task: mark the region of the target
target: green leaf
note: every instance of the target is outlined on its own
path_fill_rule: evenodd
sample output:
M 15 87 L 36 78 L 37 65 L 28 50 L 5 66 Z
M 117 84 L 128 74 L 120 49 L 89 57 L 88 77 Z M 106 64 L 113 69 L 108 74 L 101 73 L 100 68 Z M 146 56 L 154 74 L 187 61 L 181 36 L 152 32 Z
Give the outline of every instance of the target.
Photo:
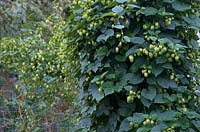
M 142 104 L 148 108 L 149 108 L 152 103 L 152 101 L 147 99 L 142 96 L 141 99 Z
M 130 69 L 133 73 L 137 71 L 138 71 L 138 70 L 142 65 L 146 64 L 146 60 L 145 57 L 137 57 L 134 62 Z
M 157 83 L 156 82 L 156 78 L 153 76 L 151 76 L 147 78 L 147 83 L 152 85 L 156 85 Z
M 105 95 L 108 95 L 114 93 L 116 90 L 116 92 L 120 92 L 127 84 L 127 81 L 122 79 L 122 80 L 116 83 L 116 85 L 112 82 L 110 81 L 104 82 L 103 85 Z
M 169 111 L 168 111 L 161 113 L 160 117 L 161 116 L 163 121 L 174 121 L 178 119 L 178 116 L 179 118 L 182 114 L 179 112 L 173 110 Z
M 109 126 L 110 131 L 114 131 L 115 130 L 117 125 L 117 121 L 118 115 L 114 112 L 112 112 L 109 117 L 109 121 L 107 122 L 107 126 Z
M 127 132 L 132 129 L 131 128 L 131 127 L 128 120 L 126 119 L 124 119 L 121 123 L 120 125 L 119 132 Z
M 115 0 L 119 3 L 123 3 L 127 2 L 127 0 Z
M 183 92 L 187 91 L 187 86 L 179 86 L 178 89 L 178 91 L 183 93 Z
M 116 13 L 112 12 L 107 12 L 109 13 L 104 13 L 102 17 L 112 17 L 116 15 Z
M 161 74 L 164 69 L 164 68 L 161 67 L 161 65 L 158 65 L 154 63 L 152 65 L 152 72 L 155 76 L 156 77 Z
M 173 44 L 173 43 L 170 39 L 166 38 L 162 38 L 157 40 L 162 44 Z
M 95 103 L 94 105 L 93 105 L 89 107 L 88 107 L 87 111 L 90 115 L 91 114 L 95 111 L 97 110 L 96 107 Z
M 100 47 L 98 50 L 97 48 L 96 55 L 96 56 L 101 57 L 107 55 L 108 51 L 107 47 L 105 46 Z
M 163 56 L 160 56 L 156 58 L 156 62 L 157 64 L 161 64 L 167 62 L 167 58 Z
M 200 28 L 200 18 L 195 15 L 190 15 L 187 17 L 182 18 L 185 20 L 183 21 L 185 21 L 189 24 L 189 28 L 195 29 L 199 30 Z
M 162 16 L 174 16 L 174 14 L 169 12 L 159 12 L 158 14 Z
M 115 25 L 114 28 L 118 29 L 122 29 L 126 26 L 122 25 Z
M 130 42 L 130 37 L 126 36 L 125 36 L 122 38 L 126 41 L 124 42 Z
M 128 4 L 127 6 L 132 9 L 135 8 L 139 8 L 141 7 L 135 4 Z
M 200 119 L 200 114 L 196 113 L 198 112 L 192 111 L 190 111 L 185 114 L 187 115 L 189 119 L 193 119 L 197 118 Z
M 145 9 L 143 11 L 142 9 L 139 11 L 140 13 L 146 15 L 144 16 L 156 15 L 158 11 L 156 8 L 150 7 L 145 7 Z
M 136 44 L 143 44 L 145 42 L 144 38 L 140 37 L 131 37 L 130 42 Z
M 103 100 L 104 94 L 98 91 L 98 86 L 95 84 L 91 84 L 88 89 L 89 92 L 96 101 L 99 102 L 102 98 Z
M 170 94 L 172 95 L 165 97 L 171 102 L 173 102 L 177 100 L 177 95 L 175 94 Z
M 81 8 L 77 10 L 75 10 L 75 13 L 80 14 L 83 12 L 83 9 Z
M 81 118 L 80 127 L 85 128 L 89 127 L 89 125 L 90 127 L 92 123 L 90 118 L 88 117 L 90 116 L 85 116 L 85 118 L 84 116 L 82 120 Z
M 124 75 L 123 78 L 124 80 L 128 81 L 132 79 L 134 75 L 133 73 L 128 73 Z
M 195 95 L 197 95 L 199 98 L 200 96 L 200 90 L 196 90 L 194 91 Z
M 141 127 L 139 128 L 138 128 L 136 132 L 149 132 L 150 130 L 150 128 L 145 127 Z
M 157 37 L 152 36 L 148 37 L 153 41 L 157 41 Z
M 174 3 L 175 0 L 164 0 L 165 3 Z
M 82 87 L 86 77 L 85 75 L 81 77 L 79 82 L 79 86 Z
M 97 71 L 100 66 L 101 68 L 101 61 L 97 60 L 95 62 L 88 65 L 88 69 L 89 69 L 95 72 Z
M 144 78 L 142 78 L 140 74 L 132 74 L 134 75 L 130 78 L 129 83 L 132 84 L 138 84 L 142 82 L 143 82 Z
M 117 60 L 119 62 L 124 62 L 126 59 L 126 57 L 122 55 L 117 55 L 116 57 L 115 55 L 115 60 Z
M 154 100 L 154 103 L 163 104 L 164 104 L 169 102 L 170 101 L 166 98 L 170 96 L 167 94 L 157 94 Z
M 163 130 L 168 127 L 164 124 L 159 124 L 155 126 L 151 129 L 151 132 L 162 132 L 162 130 Z
M 133 86 L 127 85 L 129 86 L 125 86 L 124 88 L 127 92 L 128 91 L 132 90 Z
M 104 132 L 105 131 L 109 131 L 109 127 L 110 129 L 111 127 L 109 123 L 108 121 L 104 126 L 99 126 L 97 129 L 97 131 Z M 86 132 L 85 130 L 84 132 Z
M 159 78 L 158 77 L 157 82 L 161 87 L 165 88 L 169 88 L 169 80 L 165 78 Z
M 101 79 L 101 75 L 96 75 L 91 81 L 91 83 L 94 83 Z
M 187 49 L 187 47 L 180 44 L 175 44 L 175 48 L 181 50 L 179 49 L 184 50 L 186 47 Z
M 126 117 L 130 116 L 135 109 L 135 104 L 131 103 L 133 104 L 128 104 L 128 103 L 124 101 L 120 101 L 119 106 L 120 104 L 120 109 L 119 107 L 118 112 L 121 116 Z
M 98 36 L 96 40 L 97 42 L 106 41 L 107 41 L 108 38 L 114 35 L 114 30 L 112 29 L 108 29 L 108 31 L 107 29 L 105 33 Z
M 121 81 L 120 79 L 120 81 L 116 83 L 114 91 L 115 90 L 116 92 L 120 92 L 127 84 L 127 81 L 122 79 Z
M 200 120 L 195 121 L 194 119 L 192 122 L 198 131 L 200 131 Z
M 105 76 L 106 78 L 111 80 L 116 78 L 116 75 L 114 73 L 110 73 Z
M 178 127 L 179 125 L 183 130 L 187 130 L 191 125 L 190 121 L 186 118 L 184 118 L 177 120 Z
M 134 123 L 135 124 L 140 124 L 144 121 L 145 117 L 145 114 L 141 113 L 134 113 L 133 116 L 134 117 L 128 118 L 129 121 Z
M 104 40 L 105 42 L 106 40 L 106 35 L 104 34 L 102 34 L 98 36 L 96 41 L 99 42 Z
M 184 3 L 178 0 L 176 0 L 172 5 L 173 8 L 178 11 L 186 11 L 191 9 L 191 5 Z
M 110 94 L 114 93 L 115 86 L 114 86 L 113 82 L 108 81 L 103 83 L 104 92 L 106 96 Z
M 163 68 L 168 69 L 173 69 L 172 64 L 170 63 L 166 63 L 162 65 Z
M 106 30 L 105 34 L 107 38 L 107 39 L 112 36 L 114 36 L 114 30 L 113 29 L 109 29 L 107 30 Z
M 190 128 L 189 128 L 188 132 L 195 132 L 194 129 Z
M 148 89 L 143 89 L 141 95 L 145 98 L 152 101 L 155 97 L 157 93 L 156 88 L 152 86 L 149 86 Z
M 177 88 L 178 88 L 178 87 L 177 83 L 173 80 L 169 80 L 169 87 L 174 89 Z
M 126 53 L 126 57 L 127 57 L 133 53 L 135 53 L 137 51 L 138 47 L 136 44 L 135 46 L 131 47 Z
M 125 9 L 123 7 L 119 6 L 114 6 L 116 7 L 112 8 L 112 11 L 116 13 L 119 13 L 123 11 Z

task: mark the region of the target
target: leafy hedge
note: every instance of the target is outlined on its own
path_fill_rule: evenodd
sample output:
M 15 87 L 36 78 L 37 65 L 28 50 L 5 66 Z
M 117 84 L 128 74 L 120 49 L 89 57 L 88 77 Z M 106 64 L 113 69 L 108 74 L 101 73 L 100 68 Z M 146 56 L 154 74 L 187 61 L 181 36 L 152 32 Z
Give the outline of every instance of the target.
M 21 37 L 17 38 L 2 38 L 0 42 L 1 49 L 0 63 L 4 65 L 5 69 L 11 72 L 16 72 L 23 86 L 17 86 L 17 89 L 22 91 L 29 98 L 37 99 L 41 100 L 41 99 L 48 103 L 52 104 L 55 100 L 55 94 L 63 97 L 67 97 L 67 92 L 65 92 L 71 88 L 69 87 L 75 87 L 76 80 L 73 78 L 77 72 L 76 67 L 78 66 L 78 62 L 76 60 L 75 50 L 75 46 L 66 43 L 69 43 L 66 37 L 64 28 L 65 22 L 61 20 L 63 19 L 59 19 L 55 22 L 61 21 L 53 27 L 53 35 L 48 37 L 48 42 L 44 41 L 43 35 L 42 28 L 38 27 L 37 31 L 28 33 Z
M 63 125 L 66 125 L 63 131 L 67 129 L 68 125 L 73 125 L 76 120 L 68 120 L 68 118 L 76 118 L 64 111 L 67 111 L 73 113 L 75 108 L 74 103 L 77 93 L 77 80 L 75 77 L 78 73 L 79 64 L 77 60 L 78 56 L 76 45 L 70 45 L 70 41 L 67 39 L 65 31 L 66 29 L 66 24 L 64 20 L 56 15 L 52 15 L 46 20 L 48 25 L 52 25 L 52 32 L 47 39 L 44 33 L 46 33 L 46 29 L 39 25 L 36 31 L 26 32 L 15 38 L 11 37 L 6 37 L 0 38 L 0 64 L 3 65 L 4 69 L 7 73 L 11 73 L 17 76 L 18 80 L 16 84 L 16 91 L 14 91 L 17 97 L 7 97 L 7 103 L 0 107 L 5 108 L 7 114 L 5 118 L 0 117 L 3 121 L 3 125 L 7 131 L 45 131 L 45 125 L 52 127 L 51 125 L 57 126 L 59 122 L 52 122 L 58 118 L 65 118 L 63 119 L 58 119 L 63 121 Z M 62 113 L 62 117 L 57 116 L 54 112 L 55 111 Z M 62 130 L 61 125 L 60 128 L 55 128 L 55 130 Z M 2 98 L 6 98 L 5 94 Z M 44 123 L 52 123 L 50 125 Z M 4 120 L 7 120 L 5 124 Z
M 80 52 L 81 74 L 80 85 L 82 88 L 80 95 L 80 104 L 83 106 L 81 114 L 81 120 L 80 127 L 89 131 L 106 132 L 118 131 L 122 132 L 126 131 L 141 132 L 176 132 L 186 132 L 195 132 L 200 131 L 200 122 L 199 73 L 197 69 L 199 62 L 199 47 L 197 42 L 198 38 L 196 35 L 200 28 L 199 7 L 200 4 L 198 0 L 161 0 L 99 0 L 74 0 L 71 10 L 71 16 L 68 18 L 69 22 L 69 36 L 78 46 Z

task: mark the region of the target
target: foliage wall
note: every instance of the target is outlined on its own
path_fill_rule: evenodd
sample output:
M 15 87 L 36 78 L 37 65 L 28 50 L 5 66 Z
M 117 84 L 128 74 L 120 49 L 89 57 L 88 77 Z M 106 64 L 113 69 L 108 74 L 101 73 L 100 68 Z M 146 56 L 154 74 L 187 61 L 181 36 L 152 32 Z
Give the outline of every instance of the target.
M 52 114 L 63 113 L 63 115 L 67 114 L 66 117 L 64 116 L 61 118 L 66 118 L 72 117 L 69 113 L 74 113 L 75 109 L 73 102 L 75 101 L 77 92 L 77 81 L 75 77 L 77 73 L 78 64 L 76 54 L 76 49 L 75 45 L 70 45 L 65 33 L 65 23 L 62 18 L 55 19 L 55 15 L 48 18 L 48 22 L 53 25 L 51 34 L 48 38 L 44 37 L 43 30 L 42 26 L 38 26 L 37 30 L 30 32 L 23 33 L 21 36 L 15 38 L 9 37 L 5 37 L 0 39 L 0 64 L 3 64 L 4 69 L 7 73 L 11 73 L 16 75 L 18 80 L 15 85 L 15 96 L 11 97 L 2 96 L 8 100 L 9 102 L 2 101 L 8 104 L 2 106 L 7 115 L 11 115 L 11 117 L 7 116 L 8 120 L 19 119 L 15 122 L 12 122 L 5 125 L 5 130 L 19 130 L 21 131 L 26 130 L 31 131 L 44 129 L 45 118 L 51 118 L 46 115 L 49 113 L 56 112 Z M 74 124 L 72 120 L 67 123 L 70 124 Z M 69 109 L 68 113 L 64 112 Z M 64 124 L 65 120 L 66 119 L 62 119 Z M 14 103 L 13 105 L 9 103 Z
M 7 74 L 7 80 L 2 77 L 0 88 L 0 130 L 5 131 L 70 131 L 74 127 L 77 108 L 74 104 L 76 100 L 77 91 L 77 79 L 73 76 L 76 76 L 78 72 L 78 66 L 76 49 L 76 45 L 70 45 L 70 42 L 67 37 L 66 30 L 66 24 L 65 20 L 68 10 L 64 9 L 68 6 L 68 1 L 37 1 L 21 0 L 19 1 L 1 1 L 1 16 L 2 20 L 0 32 L 1 32 L 0 45 L 0 57 L 1 73 Z M 14 75 L 16 80 L 11 83 L 9 75 Z
M 200 124 L 199 71 L 199 46 L 197 42 L 198 38 L 196 35 L 200 28 L 199 7 L 200 4 L 198 0 L 150 0 L 88 0 L 84 1 L 80 0 L 74 0 L 69 19 L 69 31 L 71 38 L 78 46 L 80 50 L 81 74 L 80 84 L 82 91 L 79 97 L 81 101 L 80 103 L 82 107 L 80 127 L 88 130 L 86 131 L 109 132 L 119 131 L 122 132 L 128 131 L 139 132 L 187 132 L 195 132 L 200 131 Z

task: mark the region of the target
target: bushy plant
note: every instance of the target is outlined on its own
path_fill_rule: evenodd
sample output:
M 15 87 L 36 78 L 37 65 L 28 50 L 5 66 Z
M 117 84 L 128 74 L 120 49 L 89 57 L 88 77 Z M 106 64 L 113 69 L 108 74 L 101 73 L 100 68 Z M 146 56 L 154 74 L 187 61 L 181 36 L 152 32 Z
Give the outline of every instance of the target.
M 199 66 L 199 46 L 197 42 L 198 38 L 196 35 L 200 28 L 199 7 L 200 4 L 198 0 L 115 0 L 74 0 L 69 19 L 69 36 L 78 47 L 80 52 L 81 72 L 80 86 L 83 88 L 80 94 L 81 106 L 82 106 L 80 127 L 88 130 L 86 131 L 109 132 L 119 131 L 122 132 L 126 131 L 141 132 L 187 132 L 185 131 L 194 132 L 200 131 L 200 122 L 199 73 L 197 69 L 193 70 Z
M 14 127 L 8 130 L 31 131 L 44 131 L 45 125 L 45 120 L 50 121 L 51 115 L 57 114 L 52 112 L 59 110 L 58 112 L 63 112 L 67 116 L 62 118 L 73 117 L 64 111 L 69 110 L 71 111 L 67 111 L 73 113 L 75 108 L 73 103 L 76 99 L 77 89 L 77 81 L 75 77 L 78 73 L 79 64 L 77 60 L 77 50 L 76 45 L 71 45 L 69 40 L 67 39 L 65 29 L 66 31 L 66 23 L 62 18 L 55 15 L 51 15 L 47 20 L 47 24 L 52 25 L 51 29 L 52 33 L 47 38 L 42 34 L 47 30 L 38 25 L 37 31 L 33 31 L 25 33 L 16 38 L 6 37 L 0 39 L 0 64 L 2 64 L 7 72 L 12 72 L 17 76 L 18 80 L 16 84 L 16 93 L 17 97 L 12 97 L 16 102 L 15 106 L 11 104 L 13 115 L 10 112 L 10 115 L 15 117 L 18 119 L 12 126 Z M 74 124 L 74 120 L 70 120 L 69 124 Z M 49 123 L 54 124 L 53 120 L 49 122 Z M 9 120 L 12 120 L 13 118 L 8 117 Z M 62 123 L 66 123 L 64 118 Z M 9 103 L 5 106 L 9 107 Z M 58 117 L 51 117 L 56 119 Z
M 72 85 L 76 83 L 74 81 L 72 78 L 76 73 L 76 65 L 78 65 L 76 60 L 75 50 L 74 46 L 66 43 L 69 43 L 65 36 L 63 23 L 62 22 L 58 24 L 60 25 L 55 25 L 53 36 L 49 37 L 49 41 L 47 43 L 42 37 L 42 29 L 38 28 L 36 32 L 31 32 L 26 34 L 22 37 L 16 38 L 1 38 L 1 62 L 5 67 L 5 69 L 19 73 L 19 79 L 24 86 L 25 84 L 25 89 L 21 88 L 17 88 L 18 90 L 22 90 L 28 98 L 36 98 L 46 100 L 46 102 L 51 102 L 55 101 L 55 94 L 63 97 L 66 96 L 67 92 L 63 92 L 69 90 Z

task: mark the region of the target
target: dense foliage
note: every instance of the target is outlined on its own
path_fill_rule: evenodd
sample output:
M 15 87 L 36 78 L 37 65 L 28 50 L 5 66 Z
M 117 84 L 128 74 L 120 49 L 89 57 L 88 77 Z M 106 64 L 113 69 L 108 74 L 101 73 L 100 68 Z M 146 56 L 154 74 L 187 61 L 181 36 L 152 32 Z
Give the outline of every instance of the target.
M 8 130 L 19 130 L 21 131 L 26 130 L 31 131 L 35 130 L 40 131 L 44 129 L 45 118 L 51 118 L 45 115 L 54 111 L 56 116 L 55 108 L 57 112 L 63 112 L 70 108 L 72 113 L 74 108 L 73 103 L 76 98 L 77 91 L 76 78 L 77 71 L 78 65 L 75 45 L 70 45 L 66 37 L 65 28 L 65 22 L 60 18 L 53 15 L 47 19 L 47 22 L 53 25 L 52 30 L 52 35 L 48 36 L 48 38 L 44 37 L 43 32 L 44 29 L 38 25 L 37 31 L 28 32 L 16 38 L 8 37 L 1 38 L 0 43 L 0 64 L 3 64 L 4 68 L 8 73 L 10 72 L 16 75 L 19 80 L 16 85 L 16 96 L 14 101 L 11 100 L 8 104 L 4 105 L 9 109 L 5 110 L 8 112 L 11 110 L 10 116 L 11 114 L 10 120 L 14 117 L 19 121 L 11 123 L 7 126 Z M 74 122 L 72 120 L 69 124 Z M 64 116 L 61 118 L 65 118 Z M 12 105 L 10 104 L 15 103 Z M 69 115 L 66 116 L 70 117 Z
M 68 123 L 74 124 L 76 122 L 74 114 L 74 101 L 77 94 L 77 77 L 80 77 L 80 87 L 82 88 L 79 96 L 81 109 L 80 120 L 80 130 L 102 132 L 123 131 L 144 132 L 193 132 L 200 131 L 200 75 L 199 46 L 197 42 L 198 38 L 196 35 L 200 28 L 199 7 L 200 4 L 198 0 L 187 1 L 179 0 L 139 0 L 74 0 L 71 10 L 71 13 L 66 22 L 62 17 L 63 13 L 68 14 L 68 11 L 65 9 L 67 1 L 19 0 L 21 1 L 0 1 L 0 14 L 1 32 L 0 36 L 14 36 L 21 32 L 20 36 L 12 37 L 4 37 L 0 38 L 0 65 L 4 67 L 4 72 L 11 73 L 16 76 L 18 80 L 12 97 L 8 97 L 0 92 L 0 129 L 4 131 L 79 131 L 74 128 L 68 129 Z M 47 18 L 48 14 L 53 14 Z
M 80 127 L 88 130 L 86 131 L 109 132 L 119 131 L 122 132 L 126 131 L 141 132 L 195 132 L 200 131 L 200 101 L 199 94 L 200 90 L 199 83 L 199 74 L 198 70 L 199 64 L 199 47 L 197 42 L 198 38 L 196 35 L 200 28 L 199 7 L 200 4 L 198 0 L 129 0 L 74 0 L 69 19 L 69 35 L 80 51 L 81 73 L 80 85 L 82 89 L 80 97 L 82 107 Z
M 0 3 L 0 25 L 1 23 L 0 32 L 1 30 L 0 35 L 1 37 L 8 36 L 15 36 L 29 29 L 35 30 L 36 26 L 35 27 L 35 23 L 45 22 L 47 16 L 51 15 L 51 14 L 55 13 L 60 16 L 66 17 L 68 15 L 68 11 L 67 9 L 69 5 L 70 1 L 71 0 L 61 0 L 63 1 L 57 0 L 8 0 L 1 0 Z M 42 25 L 45 26 L 49 26 L 47 25 Z
M 28 98 L 38 98 L 41 102 L 41 99 L 47 101 L 45 102 L 50 102 L 55 101 L 53 94 L 61 95 L 65 97 L 67 93 L 63 91 L 69 90 L 72 84 L 75 83 L 71 77 L 77 73 L 76 67 L 77 63 L 76 58 L 74 45 L 69 45 L 68 41 L 65 37 L 64 22 L 60 19 L 56 21 L 60 21 L 59 25 L 56 24 L 54 28 L 54 34 L 50 37 L 47 43 L 42 37 L 42 33 L 39 28 L 35 33 L 31 32 L 26 34 L 21 38 L 2 38 L 0 43 L 1 49 L 0 63 L 5 65 L 3 66 L 12 71 L 18 72 L 19 79 L 24 86 L 25 84 L 25 89 L 17 87 L 18 90 L 22 90 L 27 94 Z M 62 85 L 64 81 L 65 85 Z
M 75 45 L 70 45 L 70 41 L 67 39 L 65 30 L 67 26 L 64 19 L 68 13 L 67 6 L 68 8 L 68 0 L 57 1 L 29 0 L 22 0 L 18 1 L 0 1 L 0 21 L 1 25 L 0 32 L 0 74 L 4 73 L 12 75 L 12 78 L 18 79 L 11 83 L 10 80 L 9 75 L 7 79 L 1 77 L 0 84 L 0 130 L 5 131 L 70 131 L 75 123 L 75 114 L 77 110 L 74 104 L 77 97 L 77 81 L 74 76 L 78 73 L 78 66 L 76 49 L 77 49 Z

